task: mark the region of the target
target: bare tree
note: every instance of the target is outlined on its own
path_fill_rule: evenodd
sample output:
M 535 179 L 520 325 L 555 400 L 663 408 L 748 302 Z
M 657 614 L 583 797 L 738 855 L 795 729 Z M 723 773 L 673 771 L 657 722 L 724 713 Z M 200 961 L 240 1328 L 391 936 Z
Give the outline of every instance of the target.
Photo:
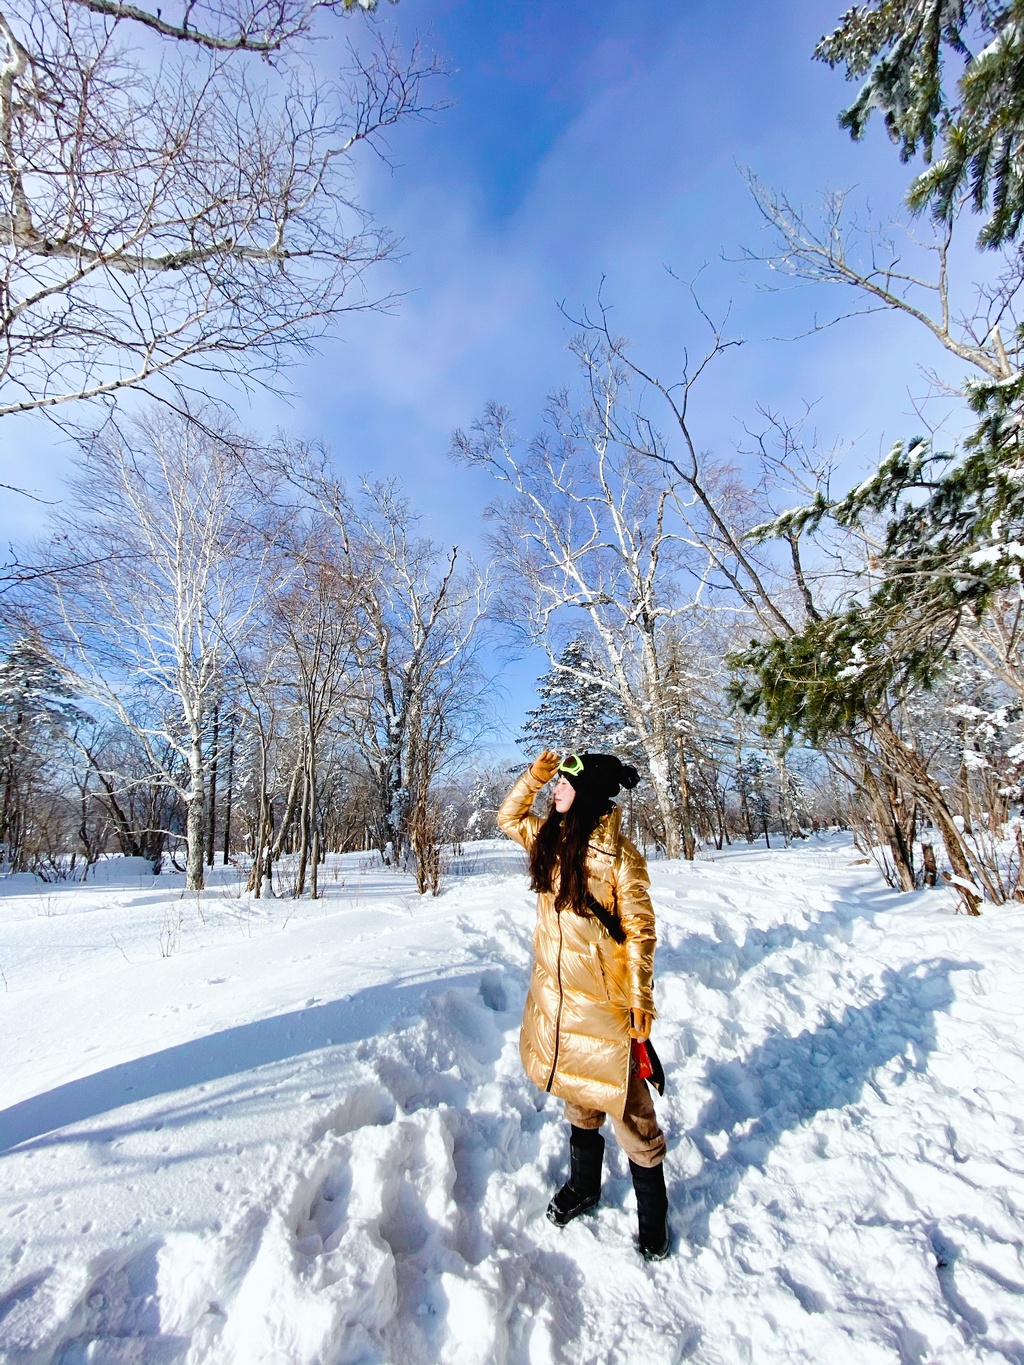
M 583 397 L 577 403 L 567 391 L 550 400 L 548 428 L 524 449 L 504 409 L 492 404 L 470 434 L 455 432 L 453 450 L 458 459 L 487 470 L 508 489 L 508 496 L 493 509 L 498 528 L 493 541 L 507 578 L 504 616 L 548 648 L 554 662 L 560 623 L 582 612 L 601 651 L 601 675 L 643 753 L 657 801 L 667 855 L 693 851 L 693 835 L 682 794 L 686 778 L 681 763 L 665 640 L 670 626 L 693 611 L 701 601 L 713 562 L 702 547 L 693 545 L 670 519 L 675 486 L 664 470 L 639 453 L 627 373 L 619 348 L 591 331 L 574 342 L 583 373 Z
M 323 748 L 330 738 L 330 726 L 340 724 L 344 708 L 358 693 L 358 607 L 351 594 L 352 578 L 344 561 L 339 563 L 333 552 L 331 529 L 321 516 L 288 551 L 294 566 L 285 590 L 277 593 L 272 603 L 270 627 L 286 645 L 282 656 L 294 681 L 285 690 L 294 695 L 301 736 L 298 765 L 302 772 L 298 805 L 299 859 L 295 895 L 302 895 L 309 871 L 311 898 L 318 897 L 318 874 L 321 851 L 321 794 L 320 771 Z
M 352 46 L 348 69 L 335 83 L 312 73 L 309 50 L 289 45 L 308 31 L 317 12 L 347 8 L 345 0 L 185 4 L 165 14 L 115 0 L 25 0 L 22 12 L 0 12 L 0 414 L 57 409 L 74 400 L 108 398 L 129 387 L 145 387 L 181 403 L 184 389 L 207 386 L 211 372 L 232 373 L 244 384 L 271 381 L 292 350 L 306 348 L 348 309 L 379 305 L 357 287 L 365 269 L 390 251 L 389 236 L 371 222 L 352 196 L 352 157 L 359 144 L 377 145 L 388 128 L 424 107 L 420 87 L 430 68 L 415 54 L 406 61 L 382 37 Z M 278 54 L 256 65 L 253 53 Z
M 106 812 L 110 827 L 124 856 L 147 858 L 159 872 L 180 800 L 179 790 L 167 783 L 166 773 L 182 769 L 180 754 L 166 742 L 157 753 L 158 764 L 154 766 L 146 747 L 132 730 L 108 719 L 99 725 L 83 728 L 75 737 L 75 746 L 84 759 L 85 774 L 95 779 L 92 801 Z
M 260 515 L 251 484 L 226 438 L 219 443 L 210 437 L 211 415 L 207 412 L 201 427 L 175 415 L 157 412 L 134 420 L 125 431 L 108 423 L 82 450 L 73 490 L 76 502 L 62 513 L 60 530 L 51 549 L 58 568 L 62 547 L 90 545 L 96 552 L 91 570 L 55 575 L 29 605 L 36 616 L 47 621 L 81 690 L 116 718 L 142 744 L 153 774 L 177 791 L 187 810 L 187 885 L 202 889 L 206 823 L 207 726 L 221 691 L 228 638 L 237 646 L 257 623 L 264 599 L 265 542 L 253 542 L 252 527 Z
M 376 8 L 376 0 L 278 0 L 270 6 L 255 0 L 184 0 L 178 5 L 149 8 L 115 0 L 74 0 L 85 10 L 102 17 L 128 21 L 144 26 L 160 36 L 220 52 L 250 52 L 265 56 L 277 54 L 311 32 L 316 18 L 324 14 L 336 14 L 355 9 L 370 11 Z
M 459 689 L 458 680 L 470 663 L 470 645 L 487 609 L 488 582 L 455 545 L 446 550 L 416 533 L 415 514 L 395 484 L 364 484 L 362 504 L 349 510 L 351 564 L 363 589 L 362 606 L 365 637 L 362 658 L 362 693 L 352 713 L 352 739 L 368 759 L 377 781 L 379 843 L 397 859 L 410 842 L 412 828 L 419 828 L 417 865 L 422 890 L 437 889 L 437 878 L 424 867 L 423 854 L 428 851 L 427 814 L 431 783 L 473 709 L 466 704 L 475 693 Z M 332 494 L 336 517 L 343 504 Z
M 242 737 L 235 763 L 243 773 L 237 784 L 249 830 L 248 843 L 252 860 L 247 888 L 258 898 L 273 896 L 273 866 L 281 853 L 291 824 L 303 763 L 287 750 L 297 728 L 294 689 L 285 690 L 281 680 L 287 676 L 286 643 L 262 630 L 249 642 L 228 641 L 238 682 L 238 704 Z M 275 824 L 274 803 L 283 779 L 288 789 L 281 821 Z
M 367 818 L 382 856 L 397 863 L 412 851 L 421 891 L 438 889 L 437 872 L 429 870 L 428 843 L 439 826 L 430 811 L 434 780 L 473 728 L 486 704 L 476 683 L 474 641 L 488 608 L 489 580 L 456 545 L 446 549 L 417 533 L 417 515 L 396 481 L 364 481 L 354 497 L 337 478 L 324 451 L 294 444 L 270 459 L 278 474 L 301 492 L 305 506 L 313 508 L 324 524 L 309 541 L 309 553 L 331 572 L 332 589 L 345 605 L 349 646 L 355 648 L 355 679 L 345 679 L 344 736 L 371 776 L 374 798 Z
M 785 642 L 821 625 L 834 601 L 848 599 L 870 581 L 871 535 L 856 527 L 827 549 L 828 572 L 804 564 L 804 533 L 815 519 L 785 514 L 772 520 L 770 536 L 753 524 L 764 513 L 766 486 L 755 489 L 704 453 L 694 430 L 692 404 L 694 389 L 708 365 L 728 344 L 720 327 L 704 315 L 711 332 L 709 345 L 694 364 L 686 354 L 680 377 L 666 382 L 634 360 L 624 342 L 611 333 L 603 306 L 596 321 L 588 321 L 587 351 L 607 354 L 617 369 L 641 387 L 628 404 L 610 408 L 613 437 L 639 460 L 666 474 L 666 495 L 688 542 L 707 556 L 708 600 L 717 589 L 762 640 Z M 915 807 L 923 808 L 941 834 L 958 888 L 969 909 L 976 910 L 983 868 L 961 836 L 945 793 L 918 752 L 905 717 L 906 697 L 899 692 L 881 696 L 876 707 L 858 721 L 843 719 L 834 732 L 855 762 L 840 764 L 847 778 L 856 779 L 869 804 L 884 813 L 875 825 L 887 835 L 902 886 L 914 886 L 912 847 Z M 820 487 L 831 471 L 828 463 L 812 458 L 800 472 L 780 461 L 788 473 L 811 483 L 811 506 L 821 511 L 827 504 Z M 801 726 L 828 752 L 827 731 L 808 729 L 768 707 L 765 713 L 773 734 L 790 735 Z M 782 826 L 788 837 L 797 827 L 786 772 L 779 766 Z M 647 395 L 659 397 L 670 417 L 667 436 L 650 418 Z M 774 433 L 783 437 L 788 459 L 799 451 L 790 428 L 775 420 Z M 689 777 L 684 760 L 680 765 L 680 806 L 689 810 Z M 665 694 L 664 669 L 657 692 Z

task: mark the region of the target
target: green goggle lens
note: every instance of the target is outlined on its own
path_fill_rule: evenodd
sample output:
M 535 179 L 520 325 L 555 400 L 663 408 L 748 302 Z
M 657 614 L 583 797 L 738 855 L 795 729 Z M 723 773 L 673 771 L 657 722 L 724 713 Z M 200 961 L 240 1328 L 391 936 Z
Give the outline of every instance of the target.
M 564 760 L 559 766 L 557 772 L 565 774 L 569 776 L 575 776 L 579 774 L 583 771 L 584 764 L 580 756 L 574 753 Z

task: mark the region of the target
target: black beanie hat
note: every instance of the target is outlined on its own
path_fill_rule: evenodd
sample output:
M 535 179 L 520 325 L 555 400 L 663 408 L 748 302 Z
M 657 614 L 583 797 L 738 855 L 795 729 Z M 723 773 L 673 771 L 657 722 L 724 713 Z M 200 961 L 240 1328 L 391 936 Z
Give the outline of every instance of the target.
M 574 774 L 560 769 L 559 775 L 564 777 L 573 787 L 577 793 L 592 801 L 610 800 L 618 794 L 621 788 L 630 789 L 635 788 L 640 779 L 636 767 L 622 763 L 615 755 L 588 752 L 577 755 L 583 765 L 582 770 Z

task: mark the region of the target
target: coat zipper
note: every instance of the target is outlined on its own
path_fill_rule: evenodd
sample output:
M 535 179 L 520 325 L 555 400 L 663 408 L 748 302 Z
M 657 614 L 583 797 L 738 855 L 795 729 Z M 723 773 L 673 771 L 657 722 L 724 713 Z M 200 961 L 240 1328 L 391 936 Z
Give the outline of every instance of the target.
M 561 970 L 562 945 L 563 941 L 561 922 L 561 913 L 556 910 L 556 916 L 558 921 L 559 937 L 557 959 L 557 980 L 559 996 L 558 1005 L 556 1013 L 554 1050 L 551 1071 L 545 1088 L 546 1092 L 550 1092 L 556 1071 L 560 1041 L 560 1027 L 564 997 L 562 985 Z

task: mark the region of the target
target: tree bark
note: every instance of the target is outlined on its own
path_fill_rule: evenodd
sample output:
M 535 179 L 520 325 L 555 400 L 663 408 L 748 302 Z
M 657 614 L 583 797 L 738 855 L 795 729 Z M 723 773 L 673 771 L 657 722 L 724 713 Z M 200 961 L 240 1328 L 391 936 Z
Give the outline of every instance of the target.
M 887 755 L 907 776 L 943 840 L 952 871 L 952 879 L 968 913 L 980 916 L 981 892 L 971 889 L 980 885 L 987 889 L 988 878 L 983 867 L 975 868 L 971 853 L 964 841 L 939 787 L 916 752 L 909 748 L 887 724 L 880 724 L 876 730 Z
M 207 836 L 206 864 L 212 868 L 214 862 L 216 835 L 216 811 L 219 723 L 219 703 L 214 704 L 209 789 L 209 811 Z
M 792 785 L 786 761 L 786 749 L 784 743 L 780 743 L 776 750 L 776 763 L 779 785 L 780 807 L 780 817 L 785 845 L 789 846 L 793 838 L 799 838 L 801 833 L 796 817 L 792 795 Z
M 317 792 L 318 774 L 316 755 L 315 737 L 312 733 L 309 738 L 309 746 L 307 758 L 308 801 L 307 806 L 307 846 L 310 863 L 310 895 L 313 900 L 318 899 L 318 869 L 320 845 L 318 818 L 318 797 Z
M 295 891 L 295 897 L 300 898 L 304 892 L 309 853 L 310 825 L 310 787 L 308 762 L 303 775 L 302 790 L 299 818 L 299 860 Z
M 191 782 L 187 804 L 186 841 L 186 890 L 202 890 L 204 886 L 204 863 L 206 820 L 206 798 L 204 765 L 200 735 L 193 736 L 189 751 L 189 765 Z
M 924 882 L 927 887 L 936 887 L 938 880 L 938 874 L 934 848 L 931 843 L 922 843 L 921 847 L 924 872 Z
M 679 823 L 683 857 L 687 861 L 693 861 L 695 856 L 696 841 L 694 836 L 691 807 L 689 777 L 682 737 L 678 737 L 679 808 Z
M 232 718 L 230 733 L 228 755 L 228 777 L 225 808 L 223 854 L 223 865 L 228 866 L 230 853 L 234 768 L 234 747 L 235 733 L 234 722 Z

